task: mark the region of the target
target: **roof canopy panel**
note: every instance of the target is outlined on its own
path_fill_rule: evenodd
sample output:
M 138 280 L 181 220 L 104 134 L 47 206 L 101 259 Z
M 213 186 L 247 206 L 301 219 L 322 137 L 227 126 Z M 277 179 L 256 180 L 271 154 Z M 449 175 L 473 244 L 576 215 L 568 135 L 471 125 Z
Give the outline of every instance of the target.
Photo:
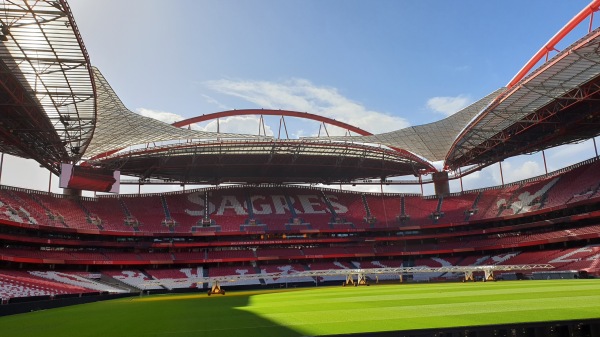
M 589 103 L 598 90 L 595 79 L 600 78 L 600 52 L 598 48 L 600 41 L 600 30 L 596 29 L 564 50 L 499 97 L 463 131 L 450 150 L 447 157 L 447 165 L 454 168 L 464 165 L 495 162 L 513 156 L 549 147 L 571 141 L 582 140 L 579 134 L 565 134 L 559 139 L 553 136 L 551 141 L 547 133 L 561 127 L 565 120 L 560 115 L 573 111 L 574 106 L 585 101 Z M 586 136 L 598 134 L 599 128 L 590 124 L 587 128 Z M 579 114 L 583 113 L 592 118 L 596 111 L 589 105 L 585 111 L 578 110 Z M 550 128 L 540 128 L 540 124 L 556 123 Z M 538 140 L 535 147 L 525 139 Z M 547 139 L 546 143 L 540 144 L 539 139 Z M 572 115 L 571 122 L 579 120 Z M 515 144 L 519 138 L 523 141 Z
M 186 183 L 207 183 L 211 184 L 227 182 L 249 183 L 264 182 L 347 182 L 357 179 L 376 179 L 407 175 L 417 175 L 419 171 L 429 168 L 425 164 L 411 160 L 398 152 L 384 147 L 325 141 L 302 141 L 298 140 L 256 141 L 221 140 L 213 142 L 199 142 L 166 146 L 159 149 L 142 149 L 112 155 L 91 163 L 107 168 L 120 170 L 122 174 L 137 176 L 142 181 L 149 179 L 161 179 Z
M 127 147 L 139 145 L 146 147 L 154 146 L 153 143 L 164 142 L 189 141 L 203 139 L 258 139 L 271 139 L 270 137 L 236 134 L 218 133 L 179 128 L 152 118 L 142 116 L 127 109 L 98 69 L 94 67 L 93 70 L 98 99 L 98 119 L 94 136 L 85 154 L 86 159 L 100 157 L 115 153 Z
M 400 130 L 368 136 L 360 136 L 332 137 L 329 139 L 350 141 L 362 143 L 372 143 L 379 144 L 407 151 L 417 155 L 429 161 L 440 161 L 444 159 L 453 142 L 459 134 L 471 120 L 493 101 L 506 88 L 501 88 L 454 114 L 437 122 L 405 128 Z
M 0 57 L 2 61 L 1 89 L 5 91 L 14 109 L 3 108 L 3 124 L 10 129 L 10 134 L 2 136 L 2 147 L 4 151 L 27 158 L 34 158 L 55 172 L 59 162 L 73 162 L 79 160 L 92 137 L 96 119 L 94 84 L 92 80 L 88 57 L 67 3 L 63 1 L 24 1 L 14 0 L 4 1 L 0 14 Z M 40 147 L 48 149 L 48 156 L 40 157 L 34 150 L 23 148 Z M 38 120 L 24 123 L 25 117 L 29 119 L 33 118 Z M 38 130 L 30 130 L 35 125 Z

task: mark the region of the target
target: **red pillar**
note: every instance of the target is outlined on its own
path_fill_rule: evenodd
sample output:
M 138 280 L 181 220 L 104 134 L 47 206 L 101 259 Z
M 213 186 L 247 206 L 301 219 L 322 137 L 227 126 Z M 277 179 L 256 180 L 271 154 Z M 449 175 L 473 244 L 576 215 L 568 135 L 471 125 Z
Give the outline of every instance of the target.
M 459 172 L 459 181 L 460 179 L 461 192 L 464 192 L 463 187 L 463 183 L 461 169 L 460 167 L 458 168 Z
M 1 182 L 1 178 L 2 174 L 3 166 L 4 153 L 2 153 L 0 157 L 0 184 Z
M 544 163 L 545 173 L 547 176 L 548 172 L 547 165 L 546 161 L 545 152 L 546 151 L 542 150 L 543 161 Z
M 53 172 L 49 171 L 49 180 L 48 189 L 48 193 L 52 192 L 51 191 L 51 185 L 52 177 L 52 173 Z

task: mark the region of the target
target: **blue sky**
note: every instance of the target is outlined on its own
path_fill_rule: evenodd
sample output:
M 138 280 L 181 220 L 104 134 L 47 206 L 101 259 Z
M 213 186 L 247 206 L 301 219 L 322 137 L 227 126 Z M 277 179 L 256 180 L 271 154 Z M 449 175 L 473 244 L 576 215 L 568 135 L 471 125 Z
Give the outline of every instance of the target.
M 141 0 L 71 0 L 70 5 L 93 65 L 99 68 L 128 108 L 139 113 L 167 121 L 230 109 L 275 108 L 312 112 L 347 122 L 373 132 L 382 132 L 439 120 L 506 84 L 539 48 L 587 4 L 590 0 L 524 1 L 520 0 L 488 1 L 462 0 L 452 1 L 280 0 L 169 1 Z M 544 172 L 540 154 L 505 161 L 505 182 Z M 579 145 L 576 150 L 557 150 L 547 153 L 550 170 L 593 156 L 593 144 Z M 221 121 L 221 128 L 231 132 L 258 132 L 256 118 L 247 117 Z M 466 189 L 499 183 L 498 171 L 492 167 L 464 181 Z M 296 136 L 314 135 L 319 125 L 303 121 L 287 121 Z M 587 22 L 558 46 L 565 46 L 587 33 Z M 13 180 L 3 175 L 2 183 L 12 185 Z M 44 183 L 38 188 L 47 189 L 47 177 L 42 174 Z M 270 123 L 271 131 L 276 133 L 277 123 Z M 461 189 L 454 182 L 453 191 Z M 208 130 L 214 125 L 201 125 Z

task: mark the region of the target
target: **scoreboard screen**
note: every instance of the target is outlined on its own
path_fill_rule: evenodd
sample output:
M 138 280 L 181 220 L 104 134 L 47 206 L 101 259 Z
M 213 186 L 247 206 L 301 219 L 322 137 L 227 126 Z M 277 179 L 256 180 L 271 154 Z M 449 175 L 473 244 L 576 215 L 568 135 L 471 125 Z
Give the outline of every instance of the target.
M 79 166 L 70 164 L 62 163 L 59 187 L 81 190 L 85 190 L 102 192 L 119 193 L 120 181 L 120 171 L 116 171 L 85 166 Z

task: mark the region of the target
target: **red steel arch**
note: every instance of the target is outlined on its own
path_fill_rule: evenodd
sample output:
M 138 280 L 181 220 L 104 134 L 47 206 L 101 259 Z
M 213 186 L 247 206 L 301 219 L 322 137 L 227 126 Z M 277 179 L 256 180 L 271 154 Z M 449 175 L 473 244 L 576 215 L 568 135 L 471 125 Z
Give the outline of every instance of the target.
M 356 133 L 363 136 L 373 135 L 372 133 L 346 123 L 345 123 L 329 118 L 310 113 L 285 110 L 263 109 L 243 109 L 239 110 L 233 110 L 225 111 L 202 115 L 173 123 L 172 126 L 181 127 L 196 123 L 227 117 L 247 115 L 258 115 L 279 116 L 300 118 L 312 120 L 330 124 Z
M 510 89 L 517 83 L 526 76 L 537 63 L 550 52 L 554 50 L 556 45 L 567 35 L 584 20 L 589 17 L 593 18 L 593 14 L 600 9 L 600 0 L 594 0 L 576 15 L 561 29 L 537 52 L 510 81 L 506 86 Z M 591 21 L 589 30 L 591 31 Z
M 312 120 L 336 126 L 354 132 L 359 135 L 364 136 L 369 136 L 374 134 L 352 125 L 326 117 L 310 113 L 285 110 L 263 109 L 242 109 L 240 110 L 231 110 L 207 114 L 172 123 L 173 126 L 182 127 L 192 124 L 220 118 L 247 115 L 260 115 L 277 116 L 292 117 Z M 406 150 L 394 147 L 390 147 L 405 157 L 422 164 L 429 168 L 426 172 L 436 172 L 437 170 L 432 164 L 416 155 Z
M 263 109 L 241 109 L 239 110 L 231 110 L 207 114 L 172 123 L 176 127 L 184 127 L 192 124 L 220 118 L 247 115 L 258 115 L 279 116 L 300 118 L 312 120 L 336 126 L 353 132 L 362 136 L 369 136 L 374 134 L 352 125 L 329 118 L 310 113 L 285 110 Z M 396 151 L 406 158 L 415 161 L 429 168 L 423 173 L 426 173 L 438 171 L 431 163 L 412 153 L 403 149 L 394 147 L 389 147 Z M 98 155 L 92 158 L 96 160 L 106 157 L 117 152 L 122 149 L 116 149 Z

